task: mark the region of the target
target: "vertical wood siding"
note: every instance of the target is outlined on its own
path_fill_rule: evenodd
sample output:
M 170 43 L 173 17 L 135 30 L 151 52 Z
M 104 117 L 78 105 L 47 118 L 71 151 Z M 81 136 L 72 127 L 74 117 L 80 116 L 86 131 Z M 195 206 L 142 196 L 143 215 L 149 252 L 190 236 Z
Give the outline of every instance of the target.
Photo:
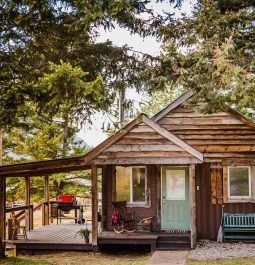
M 196 190 L 197 214 L 196 219 L 197 231 L 198 239 L 205 239 L 216 240 L 217 238 L 218 229 L 220 225 L 221 219 L 222 206 L 219 204 L 211 204 L 210 175 L 210 170 L 211 163 L 205 163 L 196 166 L 196 186 L 199 186 L 199 190 Z M 255 213 L 255 203 L 225 203 L 224 212 L 231 213 Z

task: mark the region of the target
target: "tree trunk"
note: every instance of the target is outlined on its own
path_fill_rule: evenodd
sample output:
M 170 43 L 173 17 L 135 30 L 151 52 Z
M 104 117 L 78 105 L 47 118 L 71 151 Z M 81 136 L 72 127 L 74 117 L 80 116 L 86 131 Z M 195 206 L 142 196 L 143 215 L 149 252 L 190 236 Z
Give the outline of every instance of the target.
M 2 143 L 3 145 L 2 141 L 3 143 L 2 138 L 3 140 L 2 135 L 2 130 L 0 127 L 0 165 L 2 165 L 3 161 L 3 148 Z
M 68 133 L 69 121 L 69 117 L 67 113 L 65 116 L 64 114 L 64 124 L 63 139 L 63 155 L 66 156 L 66 154 L 68 146 Z
M 3 159 L 2 144 L 2 128 L 0 128 L 0 166 L 2 165 Z M 6 258 L 5 257 L 5 253 L 3 244 L 2 239 L 0 236 L 0 259 Z M 6 203 L 4 202 L 0 202 L 1 203 Z

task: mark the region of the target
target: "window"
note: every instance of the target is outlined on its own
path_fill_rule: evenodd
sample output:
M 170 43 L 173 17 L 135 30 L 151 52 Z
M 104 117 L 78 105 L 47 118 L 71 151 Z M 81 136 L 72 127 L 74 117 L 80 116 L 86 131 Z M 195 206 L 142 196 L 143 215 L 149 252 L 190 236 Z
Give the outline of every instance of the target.
M 228 191 L 229 199 L 250 199 L 251 197 L 251 182 L 250 171 L 250 167 L 240 166 L 238 167 L 229 167 L 228 170 L 228 181 L 229 187 Z
M 117 201 L 126 201 L 129 203 L 134 204 L 138 204 L 136 205 L 143 204 L 143 206 L 146 202 L 147 177 L 146 167 L 139 166 L 133 167 L 125 167 L 117 166 L 116 169 L 116 197 Z

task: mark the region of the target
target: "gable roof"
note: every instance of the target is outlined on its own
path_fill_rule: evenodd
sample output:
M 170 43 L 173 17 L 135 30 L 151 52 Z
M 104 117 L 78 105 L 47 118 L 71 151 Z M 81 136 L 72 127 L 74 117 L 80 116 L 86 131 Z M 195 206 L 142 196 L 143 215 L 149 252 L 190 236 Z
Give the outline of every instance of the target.
M 152 117 L 152 119 L 155 123 L 156 122 L 159 120 L 172 110 L 174 109 L 186 101 L 191 97 L 193 96 L 193 92 L 194 91 L 190 90 L 186 92 L 179 97 L 164 108 Z
M 160 111 L 152 117 L 152 120 L 155 122 L 159 121 L 162 118 L 174 109 L 176 108 L 185 102 L 193 96 L 194 94 L 192 90 L 189 90 L 183 94 Z M 221 109 L 231 114 L 236 118 L 242 122 L 246 125 L 254 129 L 255 129 L 255 123 L 247 118 L 237 111 L 226 105 Z
M 134 128 L 138 126 L 139 124 L 144 123 L 150 127 L 155 131 L 164 137 L 168 140 L 172 142 L 186 151 L 190 154 L 197 158 L 201 161 L 203 161 L 203 154 L 196 150 L 192 147 L 170 132 L 163 128 L 159 125 L 150 119 L 148 117 L 146 114 L 142 113 L 143 114 L 138 115 L 138 117 L 128 124 L 122 129 L 112 136 L 107 139 L 89 152 L 85 157 L 85 163 L 87 164 L 97 156 L 124 136 Z

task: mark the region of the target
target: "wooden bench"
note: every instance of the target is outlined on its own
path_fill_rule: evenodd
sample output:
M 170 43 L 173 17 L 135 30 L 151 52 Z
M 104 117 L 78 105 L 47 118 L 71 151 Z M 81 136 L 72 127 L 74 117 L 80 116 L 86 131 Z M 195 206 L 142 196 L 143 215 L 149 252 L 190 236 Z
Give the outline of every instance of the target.
M 255 239 L 255 214 L 251 213 L 252 214 L 234 214 L 224 213 L 223 224 L 223 240 L 228 239 Z M 249 233 L 253 233 L 251 234 L 249 236 Z

